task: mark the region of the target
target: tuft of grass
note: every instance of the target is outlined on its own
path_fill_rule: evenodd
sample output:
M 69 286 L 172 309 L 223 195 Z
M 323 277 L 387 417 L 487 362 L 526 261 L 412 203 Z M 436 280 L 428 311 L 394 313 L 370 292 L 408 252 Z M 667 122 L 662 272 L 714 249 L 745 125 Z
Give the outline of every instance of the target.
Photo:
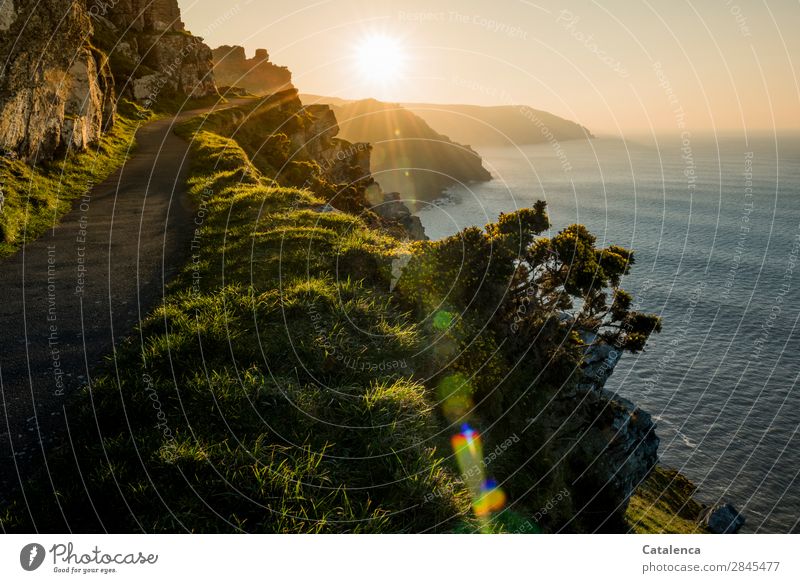
M 19 159 L 0 158 L 0 186 L 4 198 L 0 220 L 0 258 L 11 255 L 28 242 L 36 239 L 57 225 L 60 218 L 70 211 L 74 201 L 104 180 L 122 165 L 135 147 L 135 132 L 147 117 L 137 119 L 124 114 L 132 111 L 131 106 L 119 115 L 113 129 L 85 152 L 67 151 L 58 158 L 32 166 Z
M 656 466 L 646 480 L 641 484 L 632 497 L 624 517 L 632 532 L 639 534 L 691 534 L 708 533 L 707 529 L 699 522 L 705 507 L 692 498 L 698 488 L 677 470 Z

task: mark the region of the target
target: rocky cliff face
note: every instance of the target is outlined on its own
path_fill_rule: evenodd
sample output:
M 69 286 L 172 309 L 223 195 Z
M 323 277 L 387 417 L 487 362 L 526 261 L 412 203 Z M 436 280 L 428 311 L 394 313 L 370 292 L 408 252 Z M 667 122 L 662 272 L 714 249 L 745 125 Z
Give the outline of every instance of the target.
M 234 86 L 243 88 L 254 94 L 271 94 L 280 92 L 293 87 L 291 73 L 287 67 L 278 66 L 270 62 L 268 53 L 266 49 L 258 49 L 253 58 L 247 59 L 244 47 L 238 46 L 230 46 L 224 45 L 213 50 L 214 73 L 220 86 Z
M 314 159 L 321 162 L 323 168 L 327 168 L 326 177 L 334 183 L 343 184 L 367 180 L 371 182 L 366 191 L 366 199 L 376 214 L 386 220 L 397 224 L 404 230 L 407 237 L 413 240 L 427 240 L 423 225 L 402 200 L 401 194 L 396 192 L 385 193 L 380 184 L 372 178 L 372 159 L 373 146 L 366 142 L 352 142 L 336 137 L 341 130 L 335 113 L 331 106 L 322 104 L 305 105 L 305 110 L 310 113 L 314 121 L 303 134 L 301 139 L 306 143 L 306 148 Z
M 91 46 L 91 21 L 83 3 L 63 0 L 5 0 L 0 8 L 0 56 L 5 64 L 0 73 L 0 150 L 13 153 L 28 159 L 48 156 L 60 146 L 65 145 L 80 149 L 99 138 L 103 130 L 114 124 L 115 100 L 112 75 L 105 56 Z
M 720 503 L 710 509 L 692 497 L 696 488 L 687 478 L 676 472 L 657 467 L 659 440 L 655 432 L 656 426 L 649 414 L 627 399 L 606 389 L 605 385 L 618 363 L 622 353 L 613 346 L 596 340 L 593 334 L 584 334 L 583 339 L 588 345 L 581 366 L 581 378 L 572 391 L 559 394 L 545 416 L 553 439 L 556 456 L 575 455 L 584 462 L 571 469 L 578 470 L 572 479 L 574 490 L 573 510 L 584 515 L 582 521 L 590 530 L 626 532 L 629 525 L 619 523 L 632 496 L 640 494 L 640 486 L 650 491 L 644 498 L 653 497 L 653 489 L 662 481 L 659 476 L 668 475 L 669 479 L 658 487 L 653 504 L 648 502 L 647 513 L 658 503 L 669 503 L 682 488 L 690 487 L 692 492 L 684 495 L 685 501 L 670 510 L 677 516 L 696 524 L 697 532 L 737 533 L 745 523 L 745 518 L 729 504 Z
M 630 497 L 658 462 L 658 447 L 660 441 L 655 432 L 656 426 L 649 414 L 627 399 L 604 388 L 621 356 L 621 352 L 607 343 L 591 344 L 584 357 L 582 382 L 578 383 L 572 398 L 577 399 L 594 419 L 587 418 L 589 430 L 587 436 L 598 439 L 602 447 L 603 454 L 594 470 L 605 484 L 605 488 L 621 503 L 626 504 Z M 589 444 L 592 448 L 598 444 Z
M 147 104 L 157 102 L 159 98 L 176 96 L 199 97 L 216 94 L 211 50 L 201 39 L 187 32 L 181 18 L 177 0 L 119 0 L 93 6 L 90 10 L 95 30 L 93 37 L 100 48 L 108 53 L 119 94 Z
M 429 240 L 424 228 L 419 217 L 412 214 L 407 205 L 403 202 L 401 194 L 396 192 L 385 193 L 378 187 L 377 191 L 369 199 L 372 206 L 372 210 L 385 219 L 398 223 L 405 229 L 408 239 L 422 241 Z
M 162 95 L 204 96 L 215 92 L 210 49 L 197 38 L 185 32 L 176 0 L 123 0 L 89 3 L 85 0 L 4 0 L 0 6 L 0 56 L 4 65 L 0 73 L 0 150 L 31 160 L 51 157 L 60 147 L 84 149 L 113 125 L 117 98 L 121 95 L 151 104 Z
M 507 414 L 508 422 L 499 422 L 493 440 L 501 442 L 514 433 L 521 438 L 520 443 L 502 456 L 498 475 L 514 474 L 521 477 L 510 481 L 509 495 L 533 507 L 548 508 L 537 516 L 538 526 L 545 532 L 627 532 L 625 516 L 629 501 L 637 488 L 657 465 L 659 440 L 651 417 L 628 400 L 604 388 L 622 353 L 606 343 L 595 342 L 592 334 L 582 334 L 586 346 L 577 371 L 565 370 L 563 385 L 549 387 L 544 385 L 519 399 L 519 403 L 502 403 L 502 410 L 491 413 L 490 418 Z M 553 497 L 565 490 L 570 494 L 552 506 Z M 562 319 L 569 323 L 569 316 L 565 314 Z
M 439 198 L 443 190 L 455 184 L 465 184 L 490 180 L 492 176 L 483 166 L 481 157 L 470 147 L 453 141 L 430 126 L 420 117 L 398 105 L 369 99 L 332 105 L 344 138 L 353 141 L 365 141 L 376 144 L 373 159 L 373 171 L 387 190 L 400 192 L 407 200 L 428 201 Z

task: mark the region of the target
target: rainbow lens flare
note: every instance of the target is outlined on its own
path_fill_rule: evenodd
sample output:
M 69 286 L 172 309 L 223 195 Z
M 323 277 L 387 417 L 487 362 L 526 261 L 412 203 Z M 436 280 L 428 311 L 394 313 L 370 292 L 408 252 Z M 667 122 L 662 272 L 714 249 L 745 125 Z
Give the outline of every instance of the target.
M 505 494 L 498 486 L 495 480 L 486 477 L 482 445 L 479 433 L 473 430 L 468 424 L 463 424 L 460 433 L 455 435 L 450 439 L 462 477 L 472 496 L 474 513 L 479 517 L 484 517 L 503 508 L 506 500 Z

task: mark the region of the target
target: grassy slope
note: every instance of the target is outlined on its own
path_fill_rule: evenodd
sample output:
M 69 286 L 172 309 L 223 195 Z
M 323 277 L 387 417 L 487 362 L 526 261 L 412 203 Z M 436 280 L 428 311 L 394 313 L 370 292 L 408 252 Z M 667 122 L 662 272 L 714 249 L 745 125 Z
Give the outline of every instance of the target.
M 61 217 L 71 210 L 74 201 L 110 175 L 123 164 L 135 144 L 134 135 L 141 122 L 132 115 L 119 115 L 112 131 L 104 135 L 98 143 L 85 152 L 69 152 L 62 158 L 42 163 L 33 167 L 20 160 L 0 159 L 0 187 L 4 196 L 4 202 L 0 216 L 0 258 L 11 255 L 27 241 L 34 240 L 56 225 Z
M 674 470 L 657 466 L 645 482 L 638 488 L 627 509 L 625 518 L 632 532 L 640 534 L 675 534 L 706 533 L 706 529 L 698 523 L 703 507 L 692 497 L 697 487 L 681 474 Z
M 422 342 L 415 326 L 395 310 L 381 289 L 388 288 L 381 269 L 397 242 L 367 227 L 356 216 L 314 212 L 321 202 L 307 191 L 264 186 L 239 146 L 228 139 L 202 131 L 193 146 L 197 163 L 191 187 L 202 221 L 194 257 L 174 285 L 167 301 L 145 321 L 140 334 L 119 351 L 115 368 L 75 401 L 72 414 L 74 454 L 65 447 L 50 456 L 57 481 L 58 499 L 67 521 L 75 530 L 150 531 L 360 532 L 445 530 L 463 522 L 470 503 L 436 451 L 436 416 L 422 386 L 409 381 L 407 371 L 373 371 L 373 365 L 400 362 Z M 64 530 L 64 519 L 51 494 L 44 488 L 27 494 L 42 503 L 33 519 L 40 530 Z M 19 505 L 7 513 L 2 525 L 13 530 L 32 528 L 28 517 Z M 424 504 L 425 495 L 434 490 L 447 493 Z M 364 335 L 358 338 L 349 322 L 357 322 Z M 96 512 L 86 512 L 87 491 Z M 370 334 L 377 334 L 380 340 L 365 342 Z M 75 475 L 76 458 L 83 475 Z

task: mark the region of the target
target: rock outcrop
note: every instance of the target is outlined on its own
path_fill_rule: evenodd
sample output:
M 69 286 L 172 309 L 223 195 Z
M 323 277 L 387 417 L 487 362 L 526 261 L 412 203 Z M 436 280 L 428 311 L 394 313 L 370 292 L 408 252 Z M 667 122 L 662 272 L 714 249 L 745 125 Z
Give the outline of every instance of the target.
M 112 75 L 104 55 L 92 47 L 90 40 L 92 28 L 88 13 L 82 3 L 63 0 L 8 0 L 3 3 L 0 18 L 0 54 L 5 64 L 0 74 L 0 150 L 14 153 L 28 160 L 50 156 L 62 144 L 81 149 L 99 138 L 102 132 L 113 124 L 115 108 Z
M 593 333 L 583 333 L 582 337 L 587 346 L 581 366 L 581 378 L 573 392 L 564 395 L 566 408 L 556 407 L 550 416 L 554 421 L 553 433 L 565 430 L 562 425 L 566 424 L 569 446 L 583 452 L 585 456 L 593 456 L 593 461 L 576 482 L 579 499 L 584 490 L 584 499 L 578 503 L 585 505 L 589 513 L 610 508 L 624 511 L 631 497 L 656 469 L 660 441 L 655 432 L 656 426 L 650 415 L 628 399 L 606 389 L 605 385 L 621 358 L 622 352 L 613 346 L 597 339 Z M 690 506 L 697 509 L 695 516 L 682 516 L 702 527 L 713 533 L 737 533 L 746 521 L 731 504 L 721 503 L 709 508 L 692 498 Z M 678 476 L 671 478 L 665 488 L 685 489 L 687 484 L 695 488 L 688 479 L 674 472 Z M 681 515 L 691 514 L 686 503 L 678 510 Z M 666 490 L 658 495 L 671 499 L 670 493 Z M 607 523 L 613 528 L 613 519 Z
M 211 50 L 201 39 L 187 32 L 176 0 L 118 0 L 118 2 L 93 5 L 90 10 L 95 30 L 93 37 L 97 45 L 108 54 L 115 77 L 119 94 L 151 106 L 161 98 L 184 97 L 200 97 L 216 94 Z
M 455 184 L 465 184 L 490 180 L 492 175 L 483 167 L 482 158 L 469 146 L 457 143 L 432 128 L 420 117 L 398 105 L 368 99 L 360 101 L 337 103 L 332 106 L 340 125 L 342 138 L 353 141 L 365 141 L 374 144 L 372 169 L 377 179 L 387 191 L 401 192 L 408 201 L 429 201 L 439 198 L 443 190 Z
M 100 138 L 114 123 L 117 98 L 123 96 L 151 105 L 161 96 L 185 95 L 198 97 L 215 93 L 210 48 L 185 31 L 176 0 L 123 0 L 89 3 L 85 0 L 5 0 L 0 7 L 0 56 L 4 65 L 0 75 L 0 151 L 13 153 L 30 161 L 49 158 L 61 147 L 83 149 Z
M 367 198 L 372 205 L 372 210 L 385 219 L 400 224 L 405 230 L 409 239 L 423 241 L 429 239 L 426 234 L 423 226 L 419 217 L 415 216 L 408 207 L 402 200 L 401 194 L 396 192 L 384 193 L 376 183 L 375 193 Z
M 373 146 L 366 142 L 352 142 L 335 137 L 339 134 L 340 128 L 335 112 L 329 105 L 312 104 L 304 107 L 306 111 L 311 114 L 313 121 L 301 138 L 305 143 L 305 147 L 314 159 L 320 162 L 329 180 L 338 184 L 347 184 L 360 181 L 367 181 L 371 182 L 366 191 L 367 201 L 375 213 L 386 220 L 400 225 L 409 239 L 416 240 L 428 240 L 419 217 L 414 216 L 398 192 L 384 192 L 380 183 L 374 180 L 372 173 L 372 160 Z M 296 148 L 302 145 L 295 143 Z
M 583 334 L 586 347 L 577 382 L 554 393 L 536 419 L 537 430 L 547 444 L 547 460 L 561 460 L 569 477 L 567 485 L 571 492 L 571 508 L 558 519 L 555 512 L 548 516 L 552 523 L 542 525 L 546 530 L 576 529 L 580 532 L 624 532 L 624 514 L 629 500 L 639 485 L 657 464 L 659 442 L 651 416 L 626 399 L 604 388 L 620 357 L 620 352 L 602 341 L 594 343 L 593 334 Z M 574 520 L 569 527 L 561 520 Z M 547 462 L 544 467 L 551 467 L 553 462 Z M 565 487 L 560 482 L 552 487 Z
M 745 518 L 731 505 L 727 503 L 722 503 L 714 506 L 709 509 L 703 518 L 703 521 L 709 531 L 715 534 L 735 534 L 745 525 Z
M 254 58 L 247 59 L 244 47 L 224 45 L 213 50 L 214 73 L 219 86 L 240 87 L 254 94 L 264 95 L 277 93 L 293 87 L 291 73 L 287 67 L 278 66 L 270 62 L 268 53 L 266 49 L 257 49 Z
M 589 347 L 586 351 L 582 365 L 583 381 L 578 384 L 575 397 L 585 404 L 598 407 L 602 412 L 600 416 L 603 437 L 607 439 L 604 455 L 600 461 L 601 472 L 605 474 L 607 486 L 618 492 L 625 502 L 658 462 L 658 448 L 660 441 L 655 432 L 656 426 L 649 414 L 627 399 L 604 388 L 621 356 L 621 351 L 610 345 L 602 342 L 595 344 L 593 335 L 588 335 Z

